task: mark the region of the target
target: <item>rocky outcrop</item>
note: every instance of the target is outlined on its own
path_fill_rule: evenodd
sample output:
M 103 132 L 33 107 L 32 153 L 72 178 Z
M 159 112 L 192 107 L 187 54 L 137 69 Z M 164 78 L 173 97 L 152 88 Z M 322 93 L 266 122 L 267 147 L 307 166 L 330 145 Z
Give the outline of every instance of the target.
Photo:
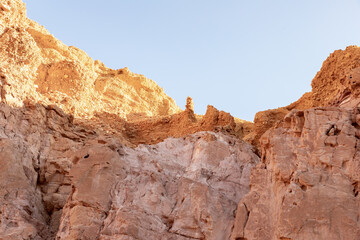
M 304 110 L 316 107 L 325 107 L 330 106 L 346 108 L 352 108 L 357 107 L 360 103 L 359 97 L 360 95 L 360 48 L 357 46 L 350 46 L 343 50 L 336 50 L 325 60 L 321 68 L 312 81 L 312 91 L 306 93 L 297 101 L 285 107 L 258 112 L 254 119 L 254 129 L 248 134 L 242 137 L 248 142 L 256 146 L 260 149 L 259 140 L 262 135 L 269 129 L 276 126 L 284 117 L 288 112 L 294 109 Z
M 57 230 L 56 223 L 59 219 L 62 207 L 71 191 L 71 181 L 66 175 L 71 166 L 67 160 L 74 150 L 82 146 L 85 139 L 92 138 L 96 133 L 90 129 L 73 124 L 73 117 L 64 113 L 57 106 L 27 105 L 18 109 L 13 108 L 6 104 L 0 103 L 0 168 L 1 172 L 0 183 L 0 239 L 50 239 Z
M 237 204 L 249 189 L 250 170 L 259 160 L 252 146 L 237 139 L 235 133 L 243 133 L 243 129 L 238 129 L 233 117 L 229 114 L 209 106 L 205 116 L 195 116 L 191 98 L 187 99 L 186 110 L 182 111 L 154 82 L 141 75 L 132 73 L 126 68 L 115 70 L 107 68 L 100 61 L 94 61 L 82 51 L 74 47 L 68 47 L 56 39 L 42 27 L 27 18 L 24 4 L 19 0 L 9 1 L 0 1 L 0 101 L 0 239 L 228 239 L 232 232 Z
M 230 114 L 209 106 L 204 116 L 195 115 L 193 100 L 188 96 L 184 112 L 154 82 L 125 68 L 113 70 L 98 61 L 94 61 L 78 48 L 65 46 L 42 27 L 27 18 L 24 4 L 20 0 L 0 1 L 0 239 L 103 239 L 179 239 L 236 240 L 359 239 L 360 233 L 359 209 L 360 133 L 360 48 L 353 46 L 333 52 L 312 81 L 312 90 L 290 106 L 257 113 L 253 123 L 234 118 Z
M 252 172 L 251 181 L 251 191 L 243 198 L 238 207 L 235 228 L 232 239 L 356 239 L 360 236 L 359 205 L 358 189 L 360 160 L 358 148 L 360 132 L 359 111 L 332 107 L 326 108 L 316 108 L 304 111 L 294 110 L 289 113 L 278 127 L 265 133 L 261 140 L 262 154 L 262 160 Z
M 83 51 L 74 47 L 69 47 L 55 38 L 43 27 L 27 18 L 24 4 L 19 0 L 6 1 L 0 0 L 0 80 L 1 99 L 12 106 L 21 107 L 25 99 L 36 103 L 41 103 L 46 105 L 55 104 L 66 112 L 81 118 L 93 116 L 94 112 L 107 112 L 125 118 L 129 115 L 151 116 L 168 115 L 182 111 L 175 103 L 156 83 L 142 75 L 132 73 L 126 68 L 115 70 L 109 69 L 99 61 L 94 61 Z
M 350 46 L 343 50 L 337 50 L 331 54 L 324 62 L 320 71 L 316 75 L 312 81 L 311 85 L 312 87 L 312 92 L 304 94 L 304 96 L 294 103 L 286 107 L 289 109 L 299 109 L 303 110 L 315 107 L 326 106 L 339 106 L 351 100 L 356 100 L 359 96 L 358 84 L 359 80 L 358 74 L 360 66 L 360 48 L 356 46 Z
M 220 111 L 209 104 L 205 116 L 196 116 L 192 110 L 188 108 L 184 111 L 180 113 L 162 117 L 155 117 L 133 120 L 135 121 L 126 121 L 123 126 L 120 125 L 123 130 L 123 134 L 127 137 L 130 142 L 136 145 L 141 144 L 154 144 L 162 141 L 169 137 L 180 137 L 201 131 L 209 131 L 222 132 L 236 136 L 243 130 L 241 129 L 235 132 L 237 124 L 236 124 L 234 119 L 230 114 L 223 111 Z M 98 115 L 97 122 L 104 122 L 103 115 Z M 117 124 L 114 120 L 111 124 L 115 129 Z
M 248 133 L 243 135 L 243 139 L 248 142 L 255 146 L 259 150 L 260 150 L 260 146 L 259 141 L 262 135 L 269 129 L 273 127 L 277 127 L 275 126 L 280 123 L 283 119 L 289 112 L 290 111 L 285 108 L 277 108 L 279 109 L 274 109 L 263 111 L 258 112 L 255 116 L 253 125 L 252 126 L 251 131 L 248 131 Z
M 237 203 L 248 190 L 250 170 L 257 162 L 257 157 L 252 151 L 250 146 L 231 137 L 220 134 L 206 132 L 195 134 L 182 139 L 168 139 L 156 145 L 141 145 L 134 149 L 120 146 L 116 146 L 116 152 L 110 148 L 106 144 L 86 146 L 77 153 L 70 172 L 72 183 L 72 192 L 64 208 L 57 239 L 214 239 L 226 239 L 230 238 Z
M 0 104 L 0 169 L 2 173 L 0 180 L 1 189 L 0 212 L 0 239 L 53 239 L 101 239 L 226 239 L 230 237 L 234 220 L 234 214 L 238 202 L 249 189 L 249 178 L 251 169 L 260 160 L 250 145 L 224 133 L 202 132 L 180 138 L 169 138 L 156 145 L 140 145 L 135 148 L 129 148 L 125 138 L 114 138 L 114 134 L 81 124 L 55 106 L 29 105 L 19 109 L 14 109 L 5 104 Z

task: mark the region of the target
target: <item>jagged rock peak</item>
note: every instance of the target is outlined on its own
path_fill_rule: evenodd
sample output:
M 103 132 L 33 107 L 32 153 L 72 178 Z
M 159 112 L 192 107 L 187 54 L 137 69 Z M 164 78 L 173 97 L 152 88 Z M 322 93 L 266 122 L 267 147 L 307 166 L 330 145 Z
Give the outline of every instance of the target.
M 296 108 L 297 109 L 307 109 L 312 107 L 331 106 L 350 106 L 348 102 L 353 100 L 359 97 L 359 78 L 358 74 L 360 69 L 360 48 L 357 46 L 349 46 L 344 50 L 337 50 L 330 54 L 330 55 L 324 62 L 320 70 L 313 79 L 311 85 L 313 90 L 309 93 L 305 93 L 298 101 L 286 107 L 290 109 Z M 351 104 L 355 105 L 359 102 Z

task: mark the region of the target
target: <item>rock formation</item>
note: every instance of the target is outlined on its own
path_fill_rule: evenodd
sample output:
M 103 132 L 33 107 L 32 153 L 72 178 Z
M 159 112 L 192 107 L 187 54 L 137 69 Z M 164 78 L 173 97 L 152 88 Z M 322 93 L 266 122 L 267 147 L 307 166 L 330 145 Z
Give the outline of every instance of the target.
M 230 239 L 237 203 L 248 190 L 250 170 L 258 160 L 257 156 L 252 152 L 250 146 L 235 139 L 222 134 L 206 133 L 198 133 L 185 138 L 175 139 L 170 138 L 161 143 L 154 145 L 141 145 L 134 149 L 120 146 L 114 151 L 104 144 L 97 146 L 93 144 L 78 151 L 75 157 L 75 163 L 72 167 L 69 174 L 72 181 L 72 192 L 63 209 L 60 226 L 57 235 L 57 239 L 195 239 Z
M 224 133 L 202 132 L 180 138 L 169 138 L 157 145 L 140 145 L 134 149 L 126 146 L 126 139 L 122 138 L 120 131 L 118 136 L 74 122 L 72 116 L 66 114 L 56 106 L 27 105 L 19 109 L 12 108 L 4 103 L 0 107 L 0 164 L 1 168 L 0 239 L 50 239 L 56 236 L 56 239 L 197 239 L 228 239 L 231 234 L 237 203 L 249 189 L 249 178 L 251 170 L 259 160 L 250 145 Z
M 76 117 L 91 117 L 96 112 L 105 112 L 112 113 L 126 119 L 127 115 L 136 114 L 146 116 L 153 116 L 173 114 L 181 111 L 174 101 L 164 93 L 163 89 L 151 80 L 141 75 L 132 73 L 126 68 L 115 70 L 109 69 L 99 61 L 94 61 L 83 51 L 74 47 L 68 47 L 54 37 L 43 27 L 27 18 L 24 4 L 19 0 L 8 1 L 0 0 L 0 59 L 1 97 L 7 103 L 20 107 L 25 99 L 46 104 L 55 104 L 63 109 L 66 113 L 70 113 Z
M 24 4 L 20 0 L 0 1 L 0 239 L 68 239 L 127 239 L 195 239 L 218 240 L 360 239 L 359 209 L 360 133 L 360 48 L 353 46 L 333 52 L 312 81 L 312 92 L 306 93 L 297 101 L 285 107 L 257 113 L 253 124 L 234 117 L 209 105 L 204 116 L 195 115 L 192 98 L 188 97 L 184 111 L 153 81 L 141 75 L 131 73 L 126 67 L 114 71 L 98 61 L 94 61 L 79 49 L 65 45 L 36 23 L 27 18 Z
M 359 145 L 360 128 L 358 124 L 359 113 L 351 110 L 332 107 L 316 108 L 303 111 L 293 109 L 279 126 L 266 132 L 261 139 L 262 155 L 262 162 L 253 170 L 251 178 L 251 192 L 245 196 L 239 204 L 237 212 L 237 220 L 232 239 L 358 239 L 360 235 L 359 206 L 358 190 L 360 160 Z
M 261 140 L 256 144 L 261 147 L 262 161 L 253 169 L 250 183 L 251 190 L 238 205 L 236 221 L 232 239 L 358 239 L 360 235 L 359 206 L 360 202 L 358 196 L 359 160 L 360 113 L 359 106 L 359 80 L 360 48 L 352 46 L 343 50 L 335 51 L 324 63 L 322 68 L 314 78 L 312 83 L 313 91 L 306 94 L 296 102 L 286 107 L 262 112 L 257 114 L 255 118 L 255 131 L 250 134 Z M 266 123 L 270 122 L 269 126 L 260 122 Z
M 247 136 L 247 141 L 260 148 L 259 143 L 260 137 L 270 128 L 282 121 L 286 114 L 293 109 L 303 110 L 318 107 L 332 106 L 350 108 L 356 107 L 360 102 L 359 94 L 360 78 L 360 48 L 356 46 L 350 46 L 343 50 L 337 50 L 333 53 L 325 60 L 321 69 L 316 75 L 311 84 L 312 88 L 312 91 L 306 93 L 297 101 L 285 107 L 258 112 L 254 119 L 254 131 Z
M 1 26 L 0 39 L 0 75 L 1 79 L 0 134 L 0 239 L 213 239 L 229 239 L 232 232 L 237 204 L 249 189 L 250 170 L 260 161 L 253 147 L 237 138 L 237 133 L 241 133 L 231 115 L 209 106 L 205 116 L 195 116 L 191 97 L 187 101 L 186 110 L 182 111 L 154 82 L 141 75 L 131 73 L 127 68 L 116 70 L 109 69 L 98 61 L 94 61 L 78 48 L 65 46 L 36 23 L 26 18 L 24 4 L 20 1 L 0 1 Z

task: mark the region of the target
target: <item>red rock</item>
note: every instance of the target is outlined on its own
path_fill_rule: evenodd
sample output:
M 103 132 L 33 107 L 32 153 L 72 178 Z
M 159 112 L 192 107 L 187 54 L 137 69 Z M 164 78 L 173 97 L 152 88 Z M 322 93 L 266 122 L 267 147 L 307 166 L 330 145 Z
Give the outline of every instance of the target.
M 261 140 L 262 154 L 262 162 L 253 170 L 251 178 L 251 191 L 239 203 L 235 228 L 231 239 L 241 238 L 246 239 L 356 239 L 360 236 L 359 207 L 358 191 L 359 171 L 359 155 L 357 150 L 360 141 L 356 135 L 358 131 L 358 125 L 353 122 L 354 116 L 352 111 L 339 108 L 316 108 L 311 110 L 299 111 L 295 110 L 288 114 L 280 126 L 265 133 Z

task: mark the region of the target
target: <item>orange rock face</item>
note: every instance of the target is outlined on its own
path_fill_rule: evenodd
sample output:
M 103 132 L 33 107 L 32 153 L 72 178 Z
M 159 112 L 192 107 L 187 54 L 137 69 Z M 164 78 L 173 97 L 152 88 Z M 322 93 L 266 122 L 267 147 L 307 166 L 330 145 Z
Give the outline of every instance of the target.
M 94 61 L 83 51 L 74 47 L 68 47 L 54 37 L 43 27 L 27 18 L 24 4 L 19 0 L 6 1 L 2 0 L 0 4 L 0 53 L 1 99 L 12 106 L 21 107 L 23 99 L 46 104 L 56 104 L 66 112 L 72 114 L 76 117 L 91 117 L 96 112 L 107 112 L 125 118 L 130 114 L 140 114 L 144 116 L 170 115 L 182 111 L 175 103 L 156 83 L 142 75 L 132 73 L 126 68 L 115 70 L 109 69 L 99 61 Z
M 268 129 L 273 127 L 281 121 L 287 113 L 293 109 L 298 109 L 303 110 L 317 107 L 334 106 L 338 106 L 346 108 L 353 108 L 358 106 L 360 102 L 359 98 L 360 88 L 360 48 L 356 46 L 350 46 L 343 50 L 337 50 L 333 53 L 325 60 L 321 69 L 316 75 L 311 83 L 312 91 L 306 93 L 297 101 L 285 107 L 263 111 L 256 114 L 254 121 L 254 130 L 247 136 L 245 136 L 245 140 L 260 148 L 259 143 L 260 138 Z
M 324 62 L 322 68 L 316 75 L 312 82 L 312 92 L 306 94 L 296 102 L 288 106 L 287 108 L 292 109 L 294 108 L 299 109 L 307 109 L 312 107 L 329 106 L 338 106 L 343 104 L 347 101 L 355 99 L 359 97 L 358 82 L 358 75 L 360 64 L 360 48 L 356 46 L 350 46 L 343 50 L 338 50 L 331 54 Z
M 124 135 L 128 137 L 130 142 L 136 144 L 143 143 L 152 144 L 160 142 L 169 137 L 180 137 L 201 131 L 220 131 L 235 135 L 236 124 L 233 117 L 228 113 L 221 111 L 219 111 L 209 104 L 206 114 L 202 118 L 197 118 L 192 111 L 188 109 L 180 113 L 169 116 L 163 117 L 146 119 L 146 120 L 129 121 L 125 123 Z

